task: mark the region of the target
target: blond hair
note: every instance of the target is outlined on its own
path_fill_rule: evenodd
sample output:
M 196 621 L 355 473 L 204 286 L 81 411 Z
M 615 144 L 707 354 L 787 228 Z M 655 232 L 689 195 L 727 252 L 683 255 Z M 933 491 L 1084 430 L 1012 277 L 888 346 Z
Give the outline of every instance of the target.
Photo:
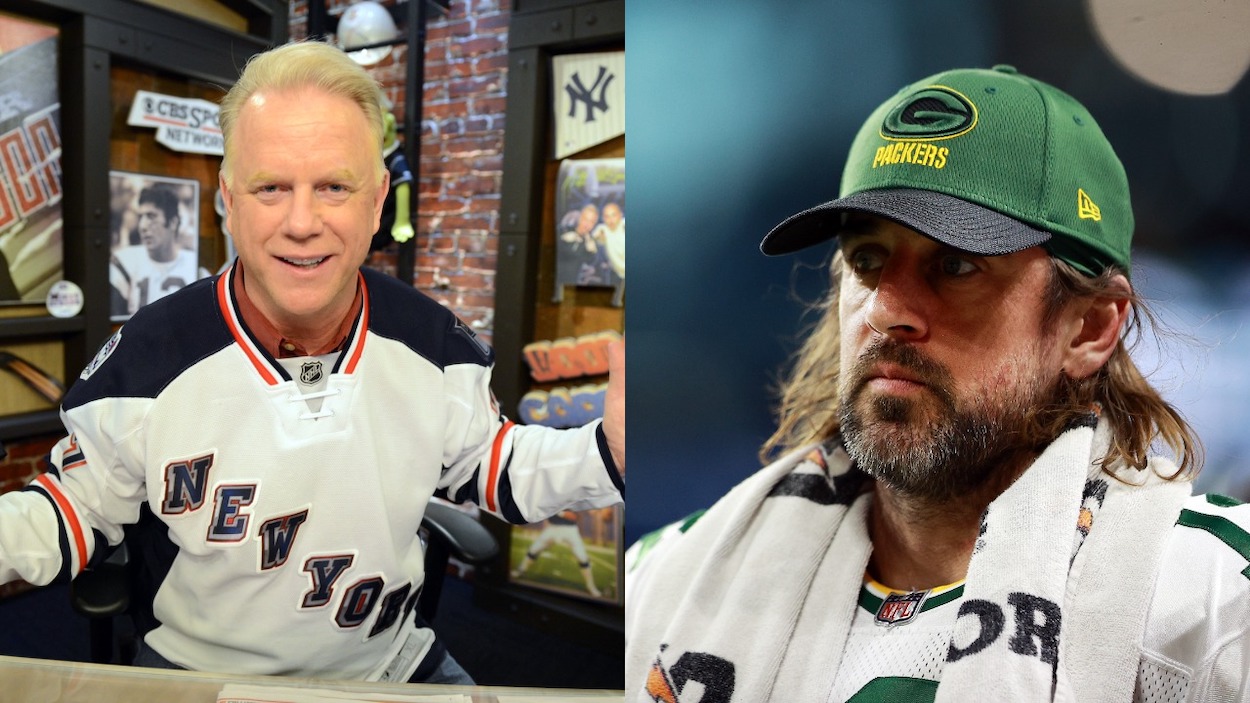
M 383 103 L 384 97 L 379 83 L 344 52 L 326 43 L 306 40 L 287 44 L 254 56 L 247 63 L 238 81 L 222 99 L 219 118 L 224 140 L 224 157 L 220 169 L 228 185 L 231 181 L 229 162 L 234 148 L 233 139 L 234 126 L 244 105 L 257 92 L 293 90 L 303 88 L 318 88 L 332 95 L 344 97 L 356 103 L 365 115 L 378 150 L 378 170 L 384 169 L 381 152 L 385 132 Z
M 1141 338 L 1144 322 L 1158 323 L 1142 298 L 1112 283 L 1118 272 L 1114 268 L 1095 278 L 1085 276 L 1069 265 L 1052 257 L 1052 278 L 1044 295 L 1043 326 L 1051 325 L 1065 306 L 1078 298 L 1129 298 L 1130 317 L 1108 362 L 1098 372 L 1080 380 L 1062 376 L 1056 404 L 1032 409 L 1022 442 L 1040 450 L 1092 407 L 1100 408 L 1101 417 L 1110 423 L 1112 442 L 1102 462 L 1104 468 L 1119 464 L 1140 470 L 1146 468 L 1151 445 L 1158 438 L 1174 452 L 1179 469 L 1166 479 L 1191 478 L 1202 468 L 1202 446 L 1191 425 L 1149 383 L 1130 357 L 1131 347 Z M 761 448 L 760 459 L 766 462 L 784 451 L 835 437 L 840 430 L 839 395 L 840 326 L 838 315 L 841 257 L 839 251 L 831 264 L 831 287 L 826 297 L 812 307 L 819 316 L 797 353 L 790 369 L 779 385 L 778 428 Z

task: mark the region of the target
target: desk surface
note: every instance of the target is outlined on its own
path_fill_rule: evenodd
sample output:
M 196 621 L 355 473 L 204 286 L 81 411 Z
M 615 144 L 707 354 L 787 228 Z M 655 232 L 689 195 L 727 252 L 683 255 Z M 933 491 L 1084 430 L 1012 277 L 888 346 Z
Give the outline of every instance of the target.
M 169 703 L 215 703 L 223 685 L 242 684 L 337 691 L 366 694 L 454 694 L 469 695 L 475 703 L 506 703 L 510 701 L 590 703 L 622 703 L 624 692 L 475 686 L 471 687 L 421 684 L 393 684 L 329 681 L 311 679 L 223 675 L 192 672 L 42 660 L 0 656 L 0 697 L 7 703 Z

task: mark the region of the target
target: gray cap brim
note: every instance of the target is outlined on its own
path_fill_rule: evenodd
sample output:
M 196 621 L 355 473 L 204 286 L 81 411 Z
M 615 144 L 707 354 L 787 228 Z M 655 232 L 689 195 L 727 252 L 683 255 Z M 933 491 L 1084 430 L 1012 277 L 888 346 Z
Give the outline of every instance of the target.
M 864 191 L 819 205 L 791 216 L 772 229 L 761 242 L 760 249 L 765 255 L 773 256 L 787 254 L 830 240 L 839 234 L 843 223 L 842 213 L 855 212 L 876 215 L 898 223 L 942 243 L 977 255 L 1004 255 L 1042 244 L 1050 240 L 1052 235 L 1006 215 L 965 200 L 939 192 L 917 189 L 896 188 Z

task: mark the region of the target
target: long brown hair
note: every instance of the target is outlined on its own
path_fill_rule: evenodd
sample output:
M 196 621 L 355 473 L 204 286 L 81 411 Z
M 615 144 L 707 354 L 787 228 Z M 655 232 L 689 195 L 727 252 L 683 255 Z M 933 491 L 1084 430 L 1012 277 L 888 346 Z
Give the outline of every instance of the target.
M 1077 418 L 1096 406 L 1111 426 L 1112 443 L 1103 461 L 1104 468 L 1120 464 L 1140 470 L 1146 468 L 1152 442 L 1159 438 L 1176 456 L 1178 470 L 1166 479 L 1191 478 L 1202 468 L 1202 445 L 1193 429 L 1176 408 L 1162 398 L 1133 362 L 1129 350 L 1143 338 L 1146 322 L 1158 333 L 1158 322 L 1143 298 L 1112 283 L 1118 271 L 1112 268 L 1099 277 L 1089 278 L 1062 261 L 1051 257 L 1053 272 L 1044 297 L 1043 325 L 1052 324 L 1065 307 L 1075 299 L 1128 297 L 1131 312 L 1110 359 L 1097 373 L 1082 379 L 1062 378 L 1056 404 L 1032 411 L 1025 434 L 1039 448 L 1055 438 Z M 831 263 L 831 283 L 829 293 L 811 308 L 818 318 L 808 330 L 788 372 L 778 385 L 778 428 L 759 450 L 764 463 L 793 448 L 835 437 L 839 433 L 839 396 L 840 325 L 838 307 L 842 262 L 840 250 Z

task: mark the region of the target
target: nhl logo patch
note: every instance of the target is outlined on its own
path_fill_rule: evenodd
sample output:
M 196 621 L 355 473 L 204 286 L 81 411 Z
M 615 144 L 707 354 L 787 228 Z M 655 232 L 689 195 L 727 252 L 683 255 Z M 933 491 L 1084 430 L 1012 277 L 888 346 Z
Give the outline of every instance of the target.
M 322 379 L 323 375 L 323 366 L 322 362 L 318 360 L 306 362 L 301 366 L 300 373 L 300 382 L 306 385 L 311 385 L 316 383 Z
M 122 336 L 122 331 L 120 328 L 98 351 L 94 358 L 83 370 L 80 375 L 80 380 L 86 380 L 107 360 L 116 349 L 120 343 Z
M 887 626 L 904 624 L 912 620 L 919 611 L 922 603 L 929 591 L 925 590 L 905 593 L 894 592 L 885 598 L 877 611 L 874 619 L 877 624 Z

